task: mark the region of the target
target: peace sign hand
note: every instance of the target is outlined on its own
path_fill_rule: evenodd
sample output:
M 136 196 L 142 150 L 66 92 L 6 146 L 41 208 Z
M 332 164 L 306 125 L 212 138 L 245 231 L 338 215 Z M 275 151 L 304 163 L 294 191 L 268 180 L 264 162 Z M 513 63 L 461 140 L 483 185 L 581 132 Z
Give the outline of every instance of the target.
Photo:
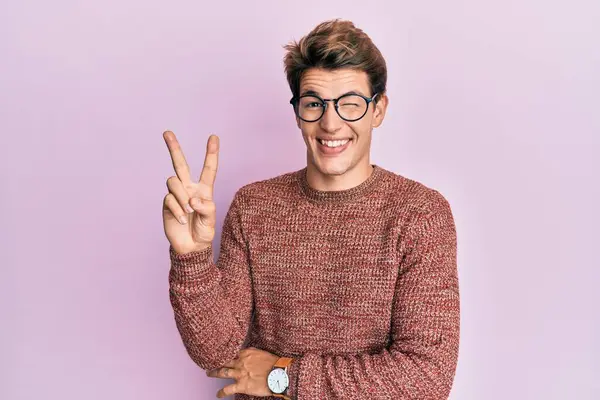
M 163 208 L 163 220 L 165 233 L 173 249 L 180 254 L 203 250 L 211 246 L 215 233 L 216 209 L 213 197 L 214 184 L 218 165 L 219 139 L 215 134 L 210 136 L 207 143 L 207 149 L 203 169 L 198 183 L 192 181 L 189 168 L 180 146 L 173 132 L 167 130 L 163 135 L 171 156 L 176 175 L 167 179 L 168 194 L 164 197 Z

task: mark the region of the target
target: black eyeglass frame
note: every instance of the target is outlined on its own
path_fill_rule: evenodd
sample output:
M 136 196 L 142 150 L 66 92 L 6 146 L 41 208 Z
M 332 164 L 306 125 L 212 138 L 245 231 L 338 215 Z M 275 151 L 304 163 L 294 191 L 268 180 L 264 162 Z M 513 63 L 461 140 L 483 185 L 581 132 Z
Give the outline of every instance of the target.
M 341 119 L 348 122 L 353 122 L 357 121 L 361 119 L 365 116 L 369 109 L 370 103 L 373 102 L 376 97 L 379 93 L 375 93 L 372 97 L 367 97 L 363 95 L 356 93 L 348 93 L 334 99 L 324 99 L 319 96 L 315 94 L 308 94 L 297 97 L 293 97 L 290 100 L 290 104 L 292 104 L 297 117 L 306 122 L 315 122 L 321 119 L 325 113 L 327 108 L 328 104 L 327 102 L 332 101 L 336 112 Z M 362 98 L 366 101 L 367 105 L 364 113 L 360 117 L 353 119 L 349 119 L 345 118 L 339 113 L 338 104 L 339 100 L 349 96 L 358 96 Z M 318 99 L 322 102 L 323 106 L 321 114 L 318 118 L 312 120 L 308 120 L 301 117 L 299 111 L 298 107 L 298 103 L 301 99 L 306 97 L 313 97 Z

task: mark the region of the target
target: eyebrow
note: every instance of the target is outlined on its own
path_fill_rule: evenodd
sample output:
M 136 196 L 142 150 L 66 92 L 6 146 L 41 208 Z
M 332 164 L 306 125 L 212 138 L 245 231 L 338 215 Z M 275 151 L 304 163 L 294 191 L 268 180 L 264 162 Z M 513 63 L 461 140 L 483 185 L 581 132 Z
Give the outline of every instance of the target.
M 301 93 L 301 96 L 308 95 L 315 95 L 322 98 L 324 96 L 322 96 L 315 91 L 313 90 L 306 90 Z M 353 90 L 348 92 L 346 92 L 337 97 L 340 97 L 349 94 L 357 94 L 362 95 L 366 97 L 368 97 L 360 91 Z

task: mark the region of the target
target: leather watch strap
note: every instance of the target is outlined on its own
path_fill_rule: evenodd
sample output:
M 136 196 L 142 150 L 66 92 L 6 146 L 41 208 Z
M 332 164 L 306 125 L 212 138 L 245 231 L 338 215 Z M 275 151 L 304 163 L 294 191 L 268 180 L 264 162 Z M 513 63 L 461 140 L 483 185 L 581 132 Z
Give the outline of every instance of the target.
M 293 360 L 293 358 L 285 357 L 280 357 L 274 365 L 274 367 L 283 368 L 285 369 L 286 368 L 290 365 Z

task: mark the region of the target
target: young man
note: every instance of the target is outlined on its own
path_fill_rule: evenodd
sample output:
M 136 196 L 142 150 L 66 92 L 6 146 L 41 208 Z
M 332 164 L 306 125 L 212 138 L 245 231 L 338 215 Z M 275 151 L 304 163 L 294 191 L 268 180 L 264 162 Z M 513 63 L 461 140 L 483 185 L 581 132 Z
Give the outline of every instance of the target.
M 218 398 L 234 394 L 236 399 L 255 399 L 266 396 L 306 400 L 339 399 L 447 399 L 453 382 L 459 349 L 459 296 L 456 257 L 456 231 L 449 203 L 438 191 L 369 162 L 372 130 L 383 122 L 388 102 L 386 94 L 386 67 L 384 59 L 367 35 L 349 21 L 334 20 L 322 23 L 301 40 L 286 46 L 285 69 L 293 96 L 291 103 L 308 151 L 306 168 L 245 186 L 236 193 L 225 218 L 218 262 L 213 262 L 214 215 L 213 186 L 217 170 L 218 137 L 210 136 L 204 166 L 199 182 L 193 182 L 185 159 L 172 131 L 164 134 L 177 175 L 168 179 L 163 211 L 165 232 L 170 244 L 170 296 L 177 326 L 189 355 L 209 376 L 236 380 L 217 392 Z

